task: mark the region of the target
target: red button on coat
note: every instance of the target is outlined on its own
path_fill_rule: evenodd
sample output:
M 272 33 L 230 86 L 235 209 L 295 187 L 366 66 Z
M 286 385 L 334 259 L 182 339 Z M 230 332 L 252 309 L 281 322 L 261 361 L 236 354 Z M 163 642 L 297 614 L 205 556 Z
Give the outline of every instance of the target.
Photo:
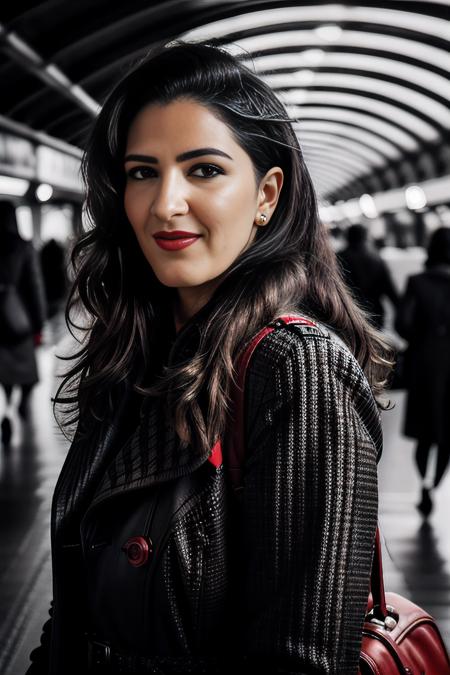
M 137 567 L 144 565 L 148 560 L 149 555 L 152 551 L 152 545 L 151 540 L 142 536 L 131 537 L 122 547 L 122 549 L 127 555 L 128 561 L 132 566 Z

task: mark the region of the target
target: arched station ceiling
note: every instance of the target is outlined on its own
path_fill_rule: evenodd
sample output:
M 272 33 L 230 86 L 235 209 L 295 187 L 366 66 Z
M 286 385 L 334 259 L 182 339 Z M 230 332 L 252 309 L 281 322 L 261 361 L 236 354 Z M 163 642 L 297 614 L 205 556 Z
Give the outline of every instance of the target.
M 330 3 L 251 0 L 175 0 L 160 2 L 129 0 L 125 3 L 113 3 L 108 0 L 83 0 L 73 3 L 60 0 L 25 5 L 10 1 L 0 12 L 0 76 L 2 84 L 0 116 L 82 148 L 88 130 L 108 90 L 134 60 L 141 57 L 153 43 L 179 38 L 191 40 L 214 38 L 256 72 L 276 91 L 295 123 L 295 128 L 319 195 L 328 202 L 344 200 L 450 174 L 449 127 L 450 82 L 448 77 L 450 32 L 450 0 Z

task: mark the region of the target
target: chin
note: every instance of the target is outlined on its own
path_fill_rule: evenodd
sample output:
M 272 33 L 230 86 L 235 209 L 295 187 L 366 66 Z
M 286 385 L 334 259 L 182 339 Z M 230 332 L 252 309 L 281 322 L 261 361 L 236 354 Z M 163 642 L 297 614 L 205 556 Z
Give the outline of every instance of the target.
M 163 268 L 160 264 L 158 268 L 152 267 L 160 283 L 167 287 L 178 288 L 183 288 L 200 287 L 215 281 L 219 281 L 224 272 L 219 272 L 219 274 L 208 274 L 206 270 L 203 270 L 203 273 L 198 269 L 199 265 L 190 265 L 191 269 L 180 269 L 180 265 L 175 265 L 170 269 L 172 266 L 168 264 Z
M 163 274 L 157 276 L 160 282 L 165 286 L 174 288 L 189 287 L 200 285 L 203 281 L 179 275 L 171 275 Z

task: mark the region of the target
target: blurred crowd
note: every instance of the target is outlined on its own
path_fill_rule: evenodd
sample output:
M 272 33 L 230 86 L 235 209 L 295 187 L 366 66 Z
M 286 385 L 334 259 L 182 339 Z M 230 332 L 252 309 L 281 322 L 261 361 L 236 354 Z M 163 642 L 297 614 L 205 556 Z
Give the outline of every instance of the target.
M 403 431 L 406 436 L 416 441 L 415 462 L 422 484 L 420 498 L 417 507 L 425 518 L 431 513 L 433 506 L 433 491 L 440 483 L 449 463 L 450 449 L 450 327 L 450 227 L 438 227 L 429 239 L 424 270 L 408 278 L 405 291 L 400 295 L 395 286 L 388 267 L 377 249 L 369 239 L 367 229 L 361 225 L 351 225 L 347 231 L 347 246 L 337 254 L 344 278 L 361 306 L 367 311 L 374 325 L 381 330 L 385 327 L 385 302 L 391 302 L 394 312 L 394 327 L 399 336 L 405 340 L 406 347 L 398 351 L 390 387 L 407 390 L 407 400 Z M 430 477 L 431 458 L 433 447 L 437 453 Z
M 13 393 L 15 388 L 20 389 L 20 397 L 17 409 L 20 419 L 26 420 L 29 415 L 29 400 L 32 389 L 39 380 L 35 349 L 41 344 L 44 322 L 51 319 L 58 314 L 64 303 L 67 291 L 66 252 L 61 244 L 52 239 L 46 242 L 38 252 L 30 241 L 26 241 L 19 235 L 15 204 L 5 201 L 0 201 L 0 383 L 4 390 L 6 405 L 1 422 L 1 437 L 3 448 L 8 451 L 13 433 L 12 420 Z

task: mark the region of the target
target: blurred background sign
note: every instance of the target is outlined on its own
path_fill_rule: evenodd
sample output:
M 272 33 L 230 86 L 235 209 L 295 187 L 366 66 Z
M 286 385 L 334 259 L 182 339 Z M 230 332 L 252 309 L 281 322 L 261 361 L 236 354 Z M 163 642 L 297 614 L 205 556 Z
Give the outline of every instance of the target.
M 81 181 L 79 171 L 80 167 L 80 163 L 77 158 L 50 147 L 39 145 L 36 152 L 37 162 L 37 177 L 39 181 L 47 183 L 78 192 L 82 191 Z
M 36 176 L 36 157 L 33 144 L 27 140 L 4 132 L 0 132 L 0 172 L 22 178 L 29 178 L 34 179 Z

